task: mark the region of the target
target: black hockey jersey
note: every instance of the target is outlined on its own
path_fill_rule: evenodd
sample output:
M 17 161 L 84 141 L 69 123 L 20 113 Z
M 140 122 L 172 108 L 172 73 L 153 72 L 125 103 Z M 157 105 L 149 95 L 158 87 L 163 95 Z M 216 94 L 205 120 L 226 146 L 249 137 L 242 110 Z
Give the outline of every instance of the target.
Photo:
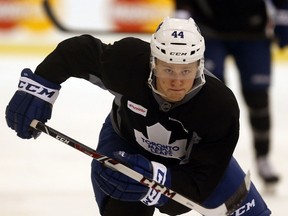
M 183 101 L 173 104 L 168 103 L 155 94 L 147 83 L 150 72 L 150 46 L 147 42 L 134 38 L 125 38 L 112 44 L 105 44 L 98 39 L 88 35 L 84 35 L 63 41 L 57 47 L 36 69 L 35 73 L 53 82 L 60 84 L 70 77 L 76 77 L 85 79 L 100 87 L 109 91 L 115 96 L 111 116 L 115 131 L 141 153 L 150 159 L 164 164 L 171 169 L 172 177 L 172 189 L 196 201 L 201 202 L 210 194 L 219 181 L 232 155 L 239 137 L 239 110 L 237 102 L 233 94 L 222 82 L 206 71 L 205 76 L 206 82 L 199 91 L 192 94 Z

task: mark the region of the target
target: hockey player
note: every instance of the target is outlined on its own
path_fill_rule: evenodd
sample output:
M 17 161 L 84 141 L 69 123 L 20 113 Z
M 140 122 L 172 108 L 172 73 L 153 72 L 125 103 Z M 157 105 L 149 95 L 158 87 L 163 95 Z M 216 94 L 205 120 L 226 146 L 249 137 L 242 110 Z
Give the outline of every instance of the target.
M 205 59 L 205 67 L 224 82 L 225 67 L 224 63 L 228 56 L 232 56 L 236 63 L 240 76 L 243 97 L 248 107 L 249 121 L 252 129 L 253 143 L 256 163 L 259 175 L 266 185 L 270 185 L 279 182 L 279 177 L 269 160 L 271 136 L 270 137 L 271 125 L 271 117 L 269 101 L 269 89 L 271 81 L 271 39 L 273 39 L 273 32 L 275 26 L 275 35 L 281 48 L 283 48 L 288 45 L 288 0 L 222 0 L 218 1 L 212 0 L 176 0 L 177 17 L 192 16 L 198 25 L 205 39 L 206 44 Z
M 239 110 L 237 102 L 231 90 L 204 68 L 204 40 L 193 19 L 179 19 L 165 18 L 151 38 L 151 43 L 130 37 L 117 41 L 113 44 L 105 44 L 100 40 L 89 35 L 83 35 L 65 40 L 39 64 L 33 74 L 29 68 L 22 71 L 18 89 L 6 108 L 6 120 L 9 127 L 16 131 L 19 137 L 26 139 L 39 136 L 38 132 L 28 127 L 34 118 L 45 123 L 51 116 L 52 106 L 60 89 L 60 84 L 71 77 L 83 78 L 115 95 L 111 111 L 104 123 L 100 133 L 97 151 L 119 161 L 140 173 L 207 207 L 215 207 L 221 204 L 233 194 L 243 180 L 244 173 L 232 155 L 239 136 Z M 129 216 L 148 216 L 153 215 L 155 208 L 168 215 L 179 215 L 190 211 L 190 209 L 170 199 L 116 171 L 108 169 L 93 159 L 91 178 L 100 214 L 106 216 L 122 215 Z M 233 215 L 254 216 L 268 216 L 270 211 L 252 183 L 251 190 Z

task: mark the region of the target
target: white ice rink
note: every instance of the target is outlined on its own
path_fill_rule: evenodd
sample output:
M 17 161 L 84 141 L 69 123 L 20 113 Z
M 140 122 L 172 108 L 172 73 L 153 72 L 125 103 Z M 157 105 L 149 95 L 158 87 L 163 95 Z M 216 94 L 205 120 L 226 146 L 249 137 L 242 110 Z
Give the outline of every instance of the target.
M 6 125 L 4 113 L 7 104 L 17 88 L 18 81 L 21 70 L 25 67 L 33 69 L 41 62 L 45 55 L 32 56 L 6 55 L 2 53 L 0 57 L 0 131 L 1 135 L 0 142 L 0 216 L 95 216 L 99 215 L 90 181 L 90 166 L 91 158 L 84 154 L 44 134 L 35 140 L 22 140 L 10 129 Z M 271 90 L 272 97 L 273 129 L 272 152 L 271 159 L 281 175 L 281 181 L 274 194 L 267 194 L 257 175 L 254 165 L 250 133 L 246 117 L 246 108 L 239 93 L 238 79 L 233 65 L 229 64 L 228 82 L 238 98 L 241 110 L 241 133 L 239 143 L 234 154 L 245 171 L 251 169 L 252 179 L 272 211 L 274 216 L 285 216 L 288 202 L 288 165 L 287 161 L 288 151 L 288 95 L 288 59 L 286 63 L 278 62 L 274 64 L 273 83 Z M 60 94 L 54 106 L 52 119 L 47 123 L 52 127 L 95 149 L 100 128 L 103 121 L 110 109 L 112 98 L 108 93 L 83 80 L 71 79 L 63 84 Z M 198 215 L 195 211 L 185 215 Z M 159 216 L 158 211 L 155 215 Z

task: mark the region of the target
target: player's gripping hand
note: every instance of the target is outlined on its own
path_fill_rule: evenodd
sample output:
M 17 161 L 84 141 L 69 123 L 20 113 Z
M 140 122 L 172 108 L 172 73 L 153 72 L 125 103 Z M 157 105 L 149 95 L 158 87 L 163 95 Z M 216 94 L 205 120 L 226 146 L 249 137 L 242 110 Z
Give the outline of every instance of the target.
M 8 126 L 17 132 L 17 136 L 25 139 L 36 138 L 40 133 L 30 128 L 30 124 L 34 118 L 44 123 L 51 117 L 52 110 L 52 106 L 58 95 L 60 90 L 61 86 L 46 80 L 38 75 L 32 73 L 31 69 L 24 69 L 21 74 L 20 80 L 18 85 L 18 89 L 10 101 L 6 108 L 6 121 Z
M 166 196 L 148 187 L 117 171 L 113 171 L 113 170 L 109 168 L 105 168 L 102 164 L 98 163 L 96 169 L 97 175 L 95 175 L 95 179 L 98 185 L 102 190 L 105 193 L 115 199 L 126 201 L 140 201 L 146 205 L 151 206 L 161 206 L 165 204 L 168 200 Z M 114 153 L 116 160 L 122 163 L 139 173 L 149 178 L 154 180 L 163 185 L 170 187 L 171 182 L 170 177 L 170 171 L 162 164 L 154 162 L 151 162 L 147 159 L 139 154 L 135 155 L 131 155 L 125 152 L 116 152 Z

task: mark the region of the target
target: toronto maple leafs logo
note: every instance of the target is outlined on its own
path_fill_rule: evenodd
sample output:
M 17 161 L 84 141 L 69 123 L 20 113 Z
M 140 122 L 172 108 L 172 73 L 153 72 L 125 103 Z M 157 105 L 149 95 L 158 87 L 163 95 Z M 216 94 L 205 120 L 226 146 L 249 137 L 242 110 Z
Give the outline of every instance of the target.
M 171 131 L 169 131 L 160 124 L 161 123 L 157 123 L 151 126 L 147 126 L 147 136 L 149 137 L 145 137 L 140 131 L 134 130 L 136 140 L 143 148 L 152 153 L 158 155 L 165 157 L 171 158 L 175 158 L 179 159 L 186 155 L 186 149 L 187 139 L 177 140 L 173 143 L 169 143 L 169 142 L 171 135 Z

